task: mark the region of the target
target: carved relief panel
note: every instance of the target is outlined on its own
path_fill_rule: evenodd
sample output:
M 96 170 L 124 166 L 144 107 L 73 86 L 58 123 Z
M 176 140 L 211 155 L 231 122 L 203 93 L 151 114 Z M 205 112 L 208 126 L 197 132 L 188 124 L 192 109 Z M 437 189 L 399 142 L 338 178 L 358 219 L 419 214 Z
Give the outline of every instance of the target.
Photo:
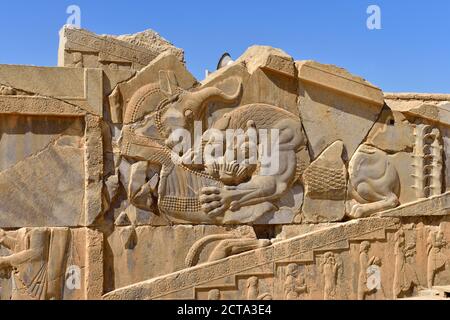
M 385 95 L 378 87 L 340 68 L 311 61 L 297 61 L 279 49 L 254 45 L 237 59 L 198 82 L 187 69 L 182 51 L 151 31 L 129 36 L 98 36 L 84 30 L 64 28 L 61 33 L 59 68 L 0 66 L 0 294 L 2 299 L 130 299 L 279 300 L 400 299 L 422 296 L 444 296 L 450 281 L 448 238 L 450 205 L 448 169 L 449 126 L 447 97 Z

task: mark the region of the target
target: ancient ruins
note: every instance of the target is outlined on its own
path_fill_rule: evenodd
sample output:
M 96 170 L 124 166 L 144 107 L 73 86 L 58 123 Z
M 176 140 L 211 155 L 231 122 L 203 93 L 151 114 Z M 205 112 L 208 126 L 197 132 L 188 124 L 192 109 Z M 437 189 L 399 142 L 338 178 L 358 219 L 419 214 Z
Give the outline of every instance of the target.
M 242 56 L 221 66 L 201 81 L 192 77 L 182 51 L 152 31 L 123 36 L 98 35 L 66 25 L 60 32 L 58 67 L 0 65 L 0 299 L 71 300 L 96 299 L 278 300 L 341 299 L 447 299 L 450 295 L 450 108 L 450 94 L 387 93 L 363 79 L 337 67 L 313 61 L 296 61 L 282 50 L 263 46 L 251 46 Z

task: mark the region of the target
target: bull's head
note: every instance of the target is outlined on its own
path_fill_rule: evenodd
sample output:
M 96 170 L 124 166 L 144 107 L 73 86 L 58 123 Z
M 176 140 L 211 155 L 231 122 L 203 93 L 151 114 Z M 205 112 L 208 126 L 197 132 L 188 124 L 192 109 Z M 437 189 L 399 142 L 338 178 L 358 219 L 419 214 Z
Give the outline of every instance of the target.
M 173 73 L 160 71 L 160 88 L 162 93 L 167 97 L 168 103 L 160 112 L 159 119 L 161 133 L 166 140 L 166 145 L 172 146 L 179 141 L 171 141 L 171 133 L 178 129 L 185 129 L 193 134 L 194 121 L 200 121 L 205 122 L 208 104 L 213 101 L 229 104 L 235 103 L 241 95 L 242 87 L 241 82 L 235 94 L 229 95 L 218 88 L 212 87 L 205 88 L 194 91 L 187 91 L 179 88 Z

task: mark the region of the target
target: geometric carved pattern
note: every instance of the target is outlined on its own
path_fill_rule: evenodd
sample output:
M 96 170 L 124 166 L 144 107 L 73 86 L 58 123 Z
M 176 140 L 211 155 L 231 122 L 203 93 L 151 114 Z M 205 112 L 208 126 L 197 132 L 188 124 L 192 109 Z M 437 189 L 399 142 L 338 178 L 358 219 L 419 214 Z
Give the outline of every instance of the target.
M 346 181 L 342 169 L 336 169 L 324 167 L 316 164 L 309 166 L 304 173 L 303 178 L 305 182 L 308 185 L 310 194 L 321 194 L 326 193 L 332 191 L 337 191 L 345 189 L 346 185 Z

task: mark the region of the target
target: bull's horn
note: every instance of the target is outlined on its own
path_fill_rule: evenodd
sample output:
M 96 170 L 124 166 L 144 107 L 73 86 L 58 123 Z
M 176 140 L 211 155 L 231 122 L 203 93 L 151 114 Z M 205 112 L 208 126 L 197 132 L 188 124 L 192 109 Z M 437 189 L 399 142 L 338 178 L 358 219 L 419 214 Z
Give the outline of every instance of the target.
M 193 104 L 191 105 L 194 112 L 201 113 L 204 109 L 208 102 L 213 101 L 221 102 L 230 104 L 236 102 L 240 96 L 242 91 L 242 83 L 239 83 L 238 88 L 234 94 L 230 95 L 227 94 L 220 89 L 215 87 L 211 87 L 203 89 L 197 92 L 191 94 L 191 97 Z

